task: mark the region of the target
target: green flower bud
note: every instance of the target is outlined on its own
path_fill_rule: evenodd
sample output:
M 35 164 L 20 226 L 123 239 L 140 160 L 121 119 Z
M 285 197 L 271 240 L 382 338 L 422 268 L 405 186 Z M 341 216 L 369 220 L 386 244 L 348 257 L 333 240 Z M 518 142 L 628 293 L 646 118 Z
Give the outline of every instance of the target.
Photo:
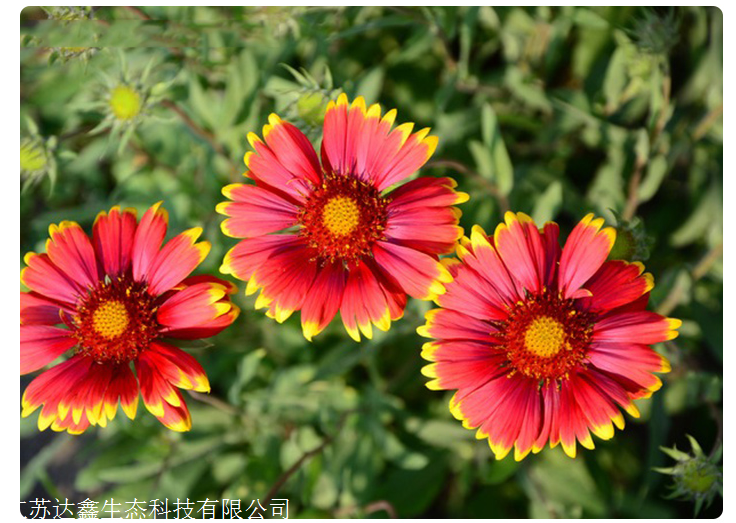
M 649 258 L 650 250 L 653 244 L 653 238 L 646 234 L 643 223 L 640 218 L 636 217 L 629 221 L 623 220 L 618 214 L 614 212 L 618 223 L 616 227 L 617 234 L 615 243 L 609 255 L 609 259 L 614 260 L 637 261 L 644 261 Z
M 142 106 L 142 100 L 141 96 L 136 90 L 129 86 L 125 85 L 119 85 L 110 91 L 109 104 L 111 110 L 116 119 L 123 121 L 128 121 L 133 119 L 140 113 Z
M 674 466 L 667 468 L 655 468 L 654 471 L 673 476 L 674 483 L 670 486 L 672 492 L 670 498 L 682 499 L 694 502 L 696 516 L 700 511 L 703 505 L 709 506 L 717 494 L 722 497 L 722 469 L 719 464 L 721 452 L 717 452 L 712 456 L 705 455 L 697 441 L 693 437 L 688 435 L 691 444 L 692 454 L 686 453 L 673 448 L 661 447 L 661 450 L 677 462 Z
M 326 97 L 321 92 L 312 92 L 302 95 L 296 102 L 298 116 L 306 123 L 311 126 L 318 126 L 322 124 L 328 101 Z
M 630 32 L 630 35 L 639 49 L 644 52 L 656 55 L 666 56 L 669 52 L 676 44 L 678 40 L 679 30 L 679 23 L 674 14 L 674 10 L 670 10 L 667 14 L 661 15 L 650 9 L 646 9 L 642 17 L 636 20 L 633 28 Z
M 25 140 L 21 142 L 20 153 L 20 161 L 21 173 L 27 173 L 30 175 L 44 171 L 48 164 L 47 155 L 42 143 L 35 140 Z

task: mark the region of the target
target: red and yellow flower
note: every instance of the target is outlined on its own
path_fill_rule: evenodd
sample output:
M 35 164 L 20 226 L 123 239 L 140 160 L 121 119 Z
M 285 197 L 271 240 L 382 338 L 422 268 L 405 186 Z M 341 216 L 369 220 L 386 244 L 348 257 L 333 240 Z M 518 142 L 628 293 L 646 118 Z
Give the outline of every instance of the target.
M 477 429 L 476 438 L 487 439 L 498 460 L 506 456 L 513 446 L 515 459 L 521 460 L 530 452 L 538 453 L 549 442 L 551 448 L 561 443 L 565 453 L 574 458 L 577 442 L 589 450 L 594 447 L 590 432 L 606 440 L 625 425 L 621 409 L 636 417 L 638 412 L 633 400 L 648 397 L 663 384 L 654 373 L 671 370 L 666 359 L 651 349 L 650 345 L 675 338 L 681 322 L 646 310 L 653 279 L 640 262 L 606 261 L 615 240 L 615 229 L 602 227 L 604 219 L 588 215 L 573 229 L 562 250 L 558 244 L 559 226 L 548 222 L 540 231 L 528 215 L 509 212 L 490 238 L 479 226 L 473 227 L 471 237 L 462 239 L 456 251 L 460 259 L 449 259 L 445 262 L 455 279 L 436 301 L 441 308 L 427 312 L 427 324 L 417 329 L 420 334 L 435 340 L 424 344 L 422 356 L 433 363 L 424 367 L 422 373 L 433 379 L 427 383 L 428 389 L 456 391 L 450 402 L 450 411 L 469 429 Z
M 159 203 L 151 207 L 138 223 L 135 210 L 115 207 L 96 216 L 91 240 L 77 223 L 67 221 L 51 226 L 45 254 L 26 254 L 21 280 L 31 291 L 20 293 L 21 375 L 37 371 L 72 349 L 72 356 L 42 373 L 31 382 L 23 394 L 22 403 L 24 418 L 42 406 L 38 421 L 39 428 L 80 434 L 91 425 L 104 426 L 116 416 L 118 401 L 130 419 L 135 418 L 140 390 L 146 408 L 168 428 L 178 431 L 190 430 L 191 418 L 180 389 L 209 392 L 210 388 L 206 373 L 193 357 L 170 343 L 168 339 L 197 339 L 213 336 L 231 324 L 240 312 L 228 297 L 237 290 L 232 284 L 211 276 L 189 276 L 208 254 L 211 244 L 197 241 L 202 228 L 190 229 L 171 239 L 162 247 L 169 217 Z
M 359 342 L 361 333 L 371 339 L 373 326 L 387 331 L 391 321 L 402 317 L 408 295 L 428 301 L 445 292 L 444 284 L 453 279 L 437 257 L 452 251 L 463 230 L 458 225 L 459 212 L 453 205 L 467 200 L 467 195 L 454 190 L 456 184 L 451 178 L 419 178 L 395 187 L 426 163 L 436 148 L 437 137 L 428 136 L 429 128 L 412 133 L 413 124 L 402 124 L 391 130 L 397 113 L 394 109 L 382 116 L 378 103 L 367 108 L 361 96 L 351 104 L 345 95 L 330 103 L 326 110 L 320 160 L 308 139 L 293 125 L 272 114 L 263 130 L 263 140 L 251 132 L 247 137 L 254 151 L 245 154 L 246 176 L 255 183 L 227 185 L 222 191 L 231 201 L 221 203 L 216 210 L 229 217 L 221 224 L 225 235 L 244 239 L 228 252 L 220 271 L 248 282 L 246 295 L 262 290 L 254 306 L 267 309 L 268 316 L 282 322 L 299 309 L 304 336 L 309 340 L 324 329 L 339 311 L 349 335 Z

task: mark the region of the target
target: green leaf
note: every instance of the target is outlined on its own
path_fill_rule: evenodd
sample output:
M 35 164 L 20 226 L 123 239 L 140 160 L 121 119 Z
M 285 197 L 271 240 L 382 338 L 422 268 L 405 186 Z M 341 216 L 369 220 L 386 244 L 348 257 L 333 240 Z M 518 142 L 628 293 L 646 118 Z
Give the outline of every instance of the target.
M 379 101 L 381 92 L 383 86 L 385 71 L 383 67 L 379 66 L 368 71 L 358 82 L 356 86 L 356 95 L 360 95 L 364 97 L 368 105 Z
M 218 104 L 213 101 L 210 94 L 205 92 L 195 75 L 191 75 L 189 85 L 189 101 L 196 117 L 202 121 L 211 129 L 217 128 L 217 121 L 215 111 Z
M 521 69 L 516 67 L 511 67 L 506 70 L 504 78 L 504 82 L 512 95 L 533 109 L 538 110 L 546 114 L 552 114 L 552 104 L 544 90 L 541 84 L 531 82 L 524 73 L 522 73 Z
M 460 54 L 458 62 L 458 70 L 459 78 L 463 79 L 468 76 L 469 62 L 473 39 L 474 29 L 478 19 L 479 6 L 467 7 L 462 20 L 459 31 L 460 47 Z
M 547 504 L 542 507 L 542 512 L 535 515 L 539 517 L 546 513 L 548 518 L 554 515 L 565 517 L 570 517 L 576 514 L 576 509 L 582 509 L 586 515 L 597 517 L 604 516 L 606 507 L 601 494 L 597 489 L 596 485 L 585 466 L 584 460 L 580 459 L 572 460 L 565 455 L 560 448 L 550 451 L 546 451 L 539 461 L 534 464 L 528 473 L 528 480 L 535 485 L 535 489 L 543 499 L 547 500 Z M 560 507 L 562 514 L 551 514 L 548 509 L 549 505 Z
M 707 234 L 708 230 L 714 228 L 722 229 L 722 208 L 723 204 L 722 191 L 720 184 L 714 183 L 701 199 L 697 206 L 682 225 L 671 234 L 671 244 L 675 247 L 682 247 L 703 239 Z
M 598 30 L 605 30 L 609 28 L 609 22 L 599 14 L 588 8 L 576 8 L 573 20 L 577 25 L 591 29 Z
M 647 167 L 647 171 L 639 187 L 638 194 L 638 198 L 640 202 L 645 202 L 654 197 L 658 190 L 667 173 L 668 168 L 666 158 L 662 155 L 658 155 L 650 161 Z
M 555 180 L 547 188 L 537 199 L 532 212 L 532 217 L 536 223 L 540 225 L 553 220 L 561 207 L 563 202 L 563 190 L 561 182 Z
M 606 109 L 609 114 L 618 109 L 620 99 L 628 80 L 626 72 L 627 64 L 627 54 L 624 47 L 618 47 L 611 57 L 606 73 L 603 84 L 603 91 L 606 101 Z
M 465 442 L 474 442 L 475 439 L 473 433 L 464 428 L 460 423 L 454 420 L 450 421 L 431 419 L 425 420 L 417 418 L 412 418 L 407 421 L 407 429 L 421 439 L 430 444 L 439 447 L 444 447 L 452 449 L 457 449 L 458 443 Z
M 39 451 L 35 455 L 26 465 L 21 471 L 20 486 L 20 498 L 24 499 L 29 496 L 36 482 L 40 480 L 42 475 L 46 473 L 46 469 L 55 457 L 57 457 L 58 451 L 65 445 L 69 445 L 71 436 L 64 435 L 57 438 L 50 443 L 46 445 Z
M 247 461 L 247 456 L 240 452 L 229 452 L 220 454 L 214 457 L 212 472 L 214 479 L 221 484 L 232 483 L 238 474 L 243 472 Z
M 416 470 L 396 469 L 389 472 L 385 480 L 378 487 L 374 499 L 385 499 L 393 505 L 397 512 L 399 517 L 416 517 L 423 513 L 435 499 L 440 492 L 445 479 L 447 464 L 440 454 L 429 457 L 429 463 L 424 468 Z
M 243 402 L 240 396 L 242 391 L 255 376 L 262 360 L 266 354 L 265 349 L 259 348 L 249 353 L 239 362 L 235 381 L 230 390 L 228 396 L 232 404 L 238 405 Z
M 314 506 L 318 508 L 327 509 L 332 507 L 335 505 L 338 498 L 339 490 L 336 482 L 330 474 L 323 472 L 319 477 L 316 483 L 311 500 Z
M 483 144 L 473 141 L 469 143 L 470 150 L 475 160 L 480 175 L 496 183 L 500 192 L 504 195 L 508 195 L 513 186 L 513 169 L 509 155 L 501 135 L 496 115 L 489 103 L 485 103 L 481 111 L 481 129 Z

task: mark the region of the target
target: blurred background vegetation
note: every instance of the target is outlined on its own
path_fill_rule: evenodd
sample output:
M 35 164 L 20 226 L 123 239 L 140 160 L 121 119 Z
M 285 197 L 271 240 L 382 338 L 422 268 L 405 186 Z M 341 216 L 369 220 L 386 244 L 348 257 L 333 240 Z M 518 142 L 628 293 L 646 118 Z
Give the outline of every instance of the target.
M 194 428 L 184 435 L 168 431 L 141 407 L 134 423 L 119 415 L 109 427 L 76 437 L 36 430 L 36 415 L 21 421 L 21 499 L 58 498 L 126 501 L 155 499 L 242 499 L 244 510 L 253 499 L 289 498 L 291 517 L 632 517 L 665 518 L 693 516 L 717 517 L 722 511 L 719 483 L 722 433 L 722 192 L 723 170 L 722 14 L 717 8 L 521 8 L 517 7 L 399 8 L 256 8 L 73 8 L 27 8 L 21 12 L 21 255 L 30 250 L 43 250 L 49 223 L 76 219 L 88 230 L 97 212 L 118 204 L 144 209 L 161 199 L 170 213 L 170 234 L 199 224 L 214 248 L 199 270 L 216 274 L 224 253 L 235 243 L 221 234 L 215 209 L 223 185 L 241 179 L 247 131 L 258 132 L 273 110 L 300 127 L 318 144 L 325 103 L 341 91 L 398 110 L 398 122 L 412 121 L 439 136 L 439 147 L 422 174 L 454 177 L 472 199 L 462 206 L 465 231 L 477 223 L 492 232 L 505 210 L 526 211 L 538 222 L 557 220 L 565 235 L 586 212 L 595 212 L 620 228 L 615 257 L 642 260 L 657 279 L 650 307 L 683 320 L 680 338 L 655 348 L 673 362 L 661 391 L 639 405 L 643 415 L 610 440 L 570 461 L 558 447 L 516 463 L 511 457 L 496 462 L 487 446 L 452 418 L 446 406 L 451 395 L 425 389 L 417 328 L 431 304 L 410 300 L 404 318 L 370 341 L 354 344 L 337 320 L 310 345 L 302 338 L 297 314 L 281 326 L 253 309 L 254 297 L 236 297 L 244 312 L 232 327 L 208 343 L 190 347 L 209 374 L 213 393 L 189 398 Z M 687 435 L 702 447 L 699 455 Z

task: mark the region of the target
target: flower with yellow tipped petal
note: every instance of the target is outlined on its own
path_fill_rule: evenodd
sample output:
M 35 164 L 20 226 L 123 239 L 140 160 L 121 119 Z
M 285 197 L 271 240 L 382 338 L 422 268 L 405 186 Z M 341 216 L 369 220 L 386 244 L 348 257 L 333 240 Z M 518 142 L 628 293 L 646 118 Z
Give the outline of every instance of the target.
M 361 334 L 371 339 L 373 325 L 384 331 L 403 314 L 407 294 L 420 299 L 433 299 L 444 292 L 451 275 L 439 261 L 439 255 L 451 252 L 463 231 L 458 225 L 459 212 L 453 205 L 467 201 L 467 195 L 454 190 L 456 184 L 451 178 L 418 178 L 390 190 L 424 165 L 436 148 L 438 138 L 428 135 L 429 128 L 412 133 L 413 124 L 402 124 L 392 129 L 397 111 L 392 110 L 382 116 L 378 104 L 367 107 L 360 96 L 351 105 L 344 94 L 327 104 L 320 161 L 308 138 L 293 125 L 272 114 L 263 130 L 263 140 L 252 132 L 247 137 L 254 151 L 245 154 L 246 176 L 255 183 L 227 185 L 222 191 L 231 201 L 221 203 L 216 210 L 229 217 L 221 224 L 224 234 L 244 239 L 226 254 L 221 271 L 248 282 L 246 294 L 262 289 L 255 306 L 267 308 L 267 315 L 281 322 L 300 309 L 304 336 L 309 340 L 324 329 L 339 311 L 346 330 L 358 342 Z
M 648 397 L 663 384 L 655 374 L 671 370 L 666 359 L 651 349 L 650 345 L 675 338 L 681 322 L 646 310 L 653 279 L 640 262 L 606 261 L 616 238 L 614 228 L 602 228 L 603 219 L 588 215 L 572 230 L 563 249 L 558 243 L 559 229 L 555 223 L 547 223 L 540 231 L 528 215 L 509 212 L 491 237 L 476 225 L 470 237 L 462 239 L 457 250 L 460 260 L 447 260 L 447 266 L 454 278 L 437 301 L 441 308 L 428 311 L 426 324 L 418 329 L 420 335 L 435 339 L 424 346 L 421 356 L 431 362 L 422 373 L 431 378 L 426 387 L 436 390 L 457 390 L 450 403 L 450 411 L 481 439 L 487 439 L 498 460 L 506 456 L 513 447 L 515 460 L 561 443 L 568 456 L 576 456 L 576 441 L 586 448 L 594 448 L 591 432 L 604 440 L 613 437 L 614 425 L 622 430 L 624 421 L 620 408 L 636 418 L 638 411 L 632 400 Z
M 184 232 L 162 245 L 169 217 L 159 203 L 151 207 L 138 222 L 135 210 L 116 207 L 97 216 L 90 239 L 78 224 L 67 221 L 51 226 L 45 254 L 27 253 L 20 281 L 31 290 L 20 294 L 21 375 L 37 371 L 69 351 L 75 350 L 70 358 L 42 373 L 29 384 L 22 397 L 24 418 L 42 406 L 37 423 L 41 431 L 50 426 L 53 430 L 79 434 L 92 425 L 105 426 L 116 414 L 118 402 L 131 419 L 135 417 L 140 390 L 146 408 L 168 428 L 178 431 L 190 430 L 190 415 L 180 389 L 209 392 L 209 384 L 205 372 L 193 357 L 163 339 L 169 338 L 189 340 L 213 336 L 231 324 L 240 312 L 228 296 L 237 291 L 232 284 L 211 276 L 189 276 L 211 250 L 208 242 L 196 242 L 202 231 L 198 227 Z

